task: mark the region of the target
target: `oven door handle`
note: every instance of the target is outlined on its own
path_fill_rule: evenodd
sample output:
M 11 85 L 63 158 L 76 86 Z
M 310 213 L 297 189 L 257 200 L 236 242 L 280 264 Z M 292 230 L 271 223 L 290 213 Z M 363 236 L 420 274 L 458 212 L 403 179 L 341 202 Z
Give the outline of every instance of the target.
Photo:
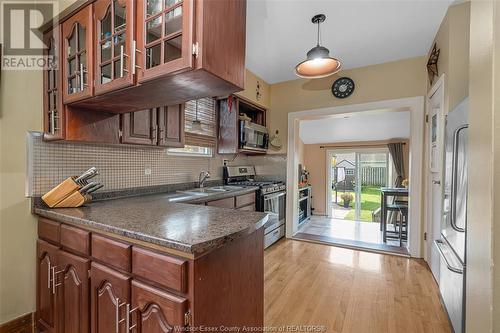
M 280 193 L 276 193 L 265 195 L 264 196 L 264 200 L 267 200 L 276 198 L 286 195 L 286 192 L 278 192 Z

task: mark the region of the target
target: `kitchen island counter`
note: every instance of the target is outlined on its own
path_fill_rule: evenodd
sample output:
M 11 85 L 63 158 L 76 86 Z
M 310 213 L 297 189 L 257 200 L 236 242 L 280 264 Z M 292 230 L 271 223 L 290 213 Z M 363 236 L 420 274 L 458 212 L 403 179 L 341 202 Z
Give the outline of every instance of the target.
M 98 201 L 79 208 L 66 208 L 52 209 L 40 207 L 35 207 L 34 211 L 37 215 L 83 228 L 108 233 L 159 246 L 173 250 L 188 257 L 199 257 L 236 239 L 247 236 L 264 226 L 268 219 L 267 214 L 260 212 L 241 211 L 200 205 L 172 202 L 172 199 L 180 194 L 167 193 L 117 199 Z M 248 188 L 237 192 L 226 192 L 229 195 L 248 193 L 256 189 Z M 186 202 L 201 202 L 201 198 L 197 197 Z M 218 194 L 216 198 L 220 198 L 222 194 Z M 205 198 L 213 199 L 212 195 Z

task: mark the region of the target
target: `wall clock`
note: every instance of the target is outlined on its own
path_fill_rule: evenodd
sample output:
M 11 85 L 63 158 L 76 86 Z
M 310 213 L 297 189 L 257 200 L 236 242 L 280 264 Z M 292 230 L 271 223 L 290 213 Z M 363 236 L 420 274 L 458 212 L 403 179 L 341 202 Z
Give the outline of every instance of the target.
M 334 82 L 331 89 L 334 96 L 338 98 L 345 98 L 349 96 L 354 92 L 355 86 L 354 82 L 351 78 L 345 77 L 341 77 Z

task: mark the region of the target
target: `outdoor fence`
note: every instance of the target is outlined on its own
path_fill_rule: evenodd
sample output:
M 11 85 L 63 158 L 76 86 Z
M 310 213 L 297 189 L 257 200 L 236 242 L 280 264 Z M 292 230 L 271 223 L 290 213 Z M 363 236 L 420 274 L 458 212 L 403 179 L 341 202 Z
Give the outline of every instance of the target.
M 387 167 L 371 167 L 361 167 L 360 172 L 361 184 L 371 186 L 385 186 L 387 183 Z
M 377 167 L 365 166 L 360 168 L 360 177 L 362 186 L 387 186 L 387 167 Z M 338 190 L 343 191 L 352 191 L 355 179 L 355 169 L 351 169 L 354 171 L 345 176 L 345 181 L 338 183 Z M 336 182 L 336 179 L 333 179 L 334 183 Z M 335 171 L 334 175 L 338 174 Z

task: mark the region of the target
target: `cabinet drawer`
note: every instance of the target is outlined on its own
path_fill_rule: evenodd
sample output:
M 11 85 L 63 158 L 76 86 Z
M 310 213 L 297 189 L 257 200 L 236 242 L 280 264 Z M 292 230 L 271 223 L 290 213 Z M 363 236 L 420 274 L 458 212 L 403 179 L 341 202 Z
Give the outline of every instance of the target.
M 109 265 L 116 268 L 126 271 L 131 272 L 131 251 L 132 245 L 110 239 L 96 234 L 92 234 L 91 243 L 92 257 Z
M 211 201 L 207 202 L 207 206 L 212 206 L 224 208 L 228 208 L 232 209 L 235 207 L 234 202 L 234 197 L 229 197 L 231 198 L 227 198 Z
M 239 209 L 237 210 L 248 211 L 255 211 L 255 203 L 252 203 L 252 204 L 237 208 Z
M 90 253 L 90 233 L 87 231 L 62 224 L 60 234 L 61 241 L 61 245 L 66 248 L 70 249 L 82 254 L 89 255 Z
M 248 194 L 237 196 L 236 199 L 236 207 L 239 207 L 246 206 L 252 203 L 255 203 L 255 192 L 253 192 Z
M 39 218 L 38 221 L 38 234 L 39 238 L 54 243 L 59 244 L 60 240 L 60 223 L 43 218 Z
M 187 261 L 183 259 L 177 258 L 133 246 L 132 249 L 132 273 L 136 275 L 157 283 L 177 291 L 183 292 L 187 292 Z

